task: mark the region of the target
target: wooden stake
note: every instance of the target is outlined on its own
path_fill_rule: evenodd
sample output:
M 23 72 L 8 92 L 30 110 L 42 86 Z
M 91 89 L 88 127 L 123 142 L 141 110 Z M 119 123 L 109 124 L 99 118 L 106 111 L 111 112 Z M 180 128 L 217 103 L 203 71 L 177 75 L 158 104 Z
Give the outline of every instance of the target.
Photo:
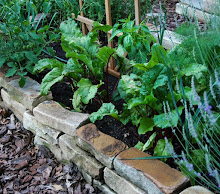
M 105 4 L 106 16 L 106 24 L 112 26 L 112 22 L 111 11 L 111 7 L 110 0 L 105 0 Z M 114 69 L 114 61 L 113 57 L 111 57 L 109 67 L 110 69 Z M 113 48 L 113 43 L 112 41 L 108 41 L 108 46 L 111 48 Z M 108 40 L 109 40 L 111 36 L 111 34 L 109 33 L 107 34 Z
M 136 25 L 139 25 L 141 22 L 141 15 L 140 4 L 140 0 L 134 0 L 135 8 L 135 21 Z
M 87 29 L 85 24 L 83 22 L 82 25 L 82 32 L 84 36 L 87 34 Z M 79 0 L 80 10 L 82 9 L 83 5 L 84 1 L 83 3 L 83 0 Z M 81 16 L 85 17 L 85 16 L 82 10 L 80 13 Z

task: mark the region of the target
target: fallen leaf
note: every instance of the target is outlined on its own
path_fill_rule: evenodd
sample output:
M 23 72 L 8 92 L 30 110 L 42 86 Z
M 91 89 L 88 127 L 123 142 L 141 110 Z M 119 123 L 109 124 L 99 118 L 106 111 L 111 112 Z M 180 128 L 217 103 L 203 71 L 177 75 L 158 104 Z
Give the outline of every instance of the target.
M 94 188 L 89 184 L 86 184 L 85 187 L 88 191 L 90 194 L 94 192 Z
M 47 168 L 42 171 L 42 174 L 45 179 L 48 179 L 53 168 L 51 167 L 53 166 L 48 166 Z
M 63 189 L 64 188 L 60 185 L 59 185 L 53 184 L 55 185 L 52 185 L 55 190 L 58 191 Z

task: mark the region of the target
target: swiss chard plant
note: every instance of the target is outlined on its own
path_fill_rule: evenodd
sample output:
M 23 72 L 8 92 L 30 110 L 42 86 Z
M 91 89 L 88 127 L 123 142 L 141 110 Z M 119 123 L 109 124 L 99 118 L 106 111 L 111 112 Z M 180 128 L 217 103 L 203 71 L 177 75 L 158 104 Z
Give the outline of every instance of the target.
M 37 8 L 31 1 L 27 1 L 25 5 L 18 1 L 0 1 L 1 8 L 0 19 L 0 29 L 2 32 L 0 35 L 0 67 L 2 67 L 5 63 L 9 68 L 6 74 L 6 78 L 15 75 L 19 75 L 20 77 L 19 85 L 22 87 L 25 83 L 25 76 L 28 72 L 32 74 L 33 67 L 38 61 L 38 57 L 41 53 L 44 47 L 45 48 L 52 52 L 50 47 L 46 48 L 49 43 L 57 39 L 60 36 L 53 33 L 49 33 L 49 25 L 38 27 L 41 21 L 45 17 L 47 13 L 42 14 L 42 16 L 38 22 L 36 23 L 34 19 L 37 13 Z M 49 36 L 49 41 L 46 40 Z
M 61 62 L 55 59 L 43 59 L 38 62 L 34 69 L 34 72 L 38 71 L 42 71 L 45 69 L 51 69 L 42 81 L 41 88 L 41 94 L 46 95 L 49 90 L 51 86 L 57 82 L 62 81 L 64 77 L 68 78 L 71 84 L 72 88 L 74 92 L 73 99 L 73 106 L 76 111 L 81 111 L 82 106 L 87 104 L 93 99 L 100 104 L 103 102 L 110 102 L 110 97 L 108 91 L 108 67 L 106 71 L 107 76 L 104 78 L 104 70 L 107 66 L 110 58 L 113 57 L 117 60 L 117 64 L 120 70 L 124 70 L 125 64 L 129 62 L 123 57 L 124 51 L 122 48 L 116 49 L 112 49 L 105 46 L 101 48 L 98 42 L 98 34 L 97 30 L 109 31 L 112 28 L 109 26 L 102 26 L 95 21 L 94 26 L 93 32 L 90 32 L 87 36 L 83 36 L 76 23 L 74 20 L 69 19 L 61 23 L 60 28 L 62 35 L 61 41 L 62 41 L 61 45 L 63 49 L 66 53 L 66 57 L 69 58 L 68 62 L 66 63 Z
M 182 116 L 184 106 L 176 106 L 173 101 L 180 103 L 181 97 L 182 97 L 179 92 L 179 88 L 175 88 L 172 94 L 169 92 L 169 88 L 176 84 L 176 80 L 175 72 L 179 72 L 178 76 L 180 76 L 185 80 L 189 79 L 193 76 L 195 76 L 197 81 L 201 81 L 201 76 L 207 72 L 207 67 L 199 64 L 193 64 L 190 66 L 181 67 L 181 71 L 178 71 L 178 66 L 174 68 L 169 53 L 166 52 L 161 45 L 155 43 L 151 48 L 151 59 L 146 63 L 138 63 L 132 62 L 133 66 L 139 69 L 138 73 L 131 73 L 123 76 L 119 82 L 117 90 L 118 94 L 125 102 L 122 114 L 118 113 L 113 104 L 103 104 L 99 111 L 90 115 L 90 120 L 94 122 L 103 118 L 104 116 L 109 115 L 125 124 L 129 122 L 138 127 L 138 134 L 147 134 L 149 138 L 145 143 L 139 142 L 136 146 L 143 151 L 154 147 L 154 155 L 165 156 L 170 155 L 165 149 L 164 135 L 169 139 L 169 143 L 172 147 L 172 135 L 173 133 L 171 129 L 179 125 L 179 121 Z M 186 86 L 183 88 L 187 101 L 189 101 L 192 94 L 192 90 Z M 171 120 L 168 120 L 164 111 L 164 107 L 166 107 L 169 102 L 169 112 Z

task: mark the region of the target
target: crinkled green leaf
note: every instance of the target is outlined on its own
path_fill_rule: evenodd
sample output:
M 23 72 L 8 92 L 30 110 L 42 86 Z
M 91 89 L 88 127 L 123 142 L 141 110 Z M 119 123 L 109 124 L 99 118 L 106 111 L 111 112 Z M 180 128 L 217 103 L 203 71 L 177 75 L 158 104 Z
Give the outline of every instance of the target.
M 78 86 L 79 88 L 77 90 L 81 96 L 81 99 L 84 104 L 88 104 L 90 100 L 94 98 L 98 90 L 98 88 L 103 84 L 101 83 L 98 85 L 93 85 L 91 81 L 88 79 L 83 78 L 78 82 Z
M 78 37 L 82 37 L 82 34 L 79 28 L 78 27 L 76 22 L 72 19 L 69 19 L 65 21 L 60 24 L 60 30 L 62 34 L 62 36 L 66 37 L 70 37 L 74 36 Z
M 176 111 L 177 110 L 173 110 L 173 111 L 170 112 L 172 113 L 167 113 L 167 117 L 166 119 L 165 113 L 159 115 L 155 115 L 153 119 L 156 126 L 161 128 L 163 129 L 169 127 L 176 127 L 178 123 L 178 115 Z M 184 107 L 178 107 L 178 111 L 181 116 L 182 113 L 182 109 L 183 111 Z
M 120 80 L 118 86 L 118 90 L 120 94 L 121 98 L 125 99 L 129 98 L 128 99 L 132 98 L 132 97 L 137 95 L 140 89 L 137 85 L 138 83 L 132 79 L 127 75 L 123 75 Z
M 145 72 L 142 79 L 143 81 L 143 85 L 140 92 L 144 95 L 149 95 L 153 89 L 155 89 L 166 84 L 168 80 L 167 75 L 166 69 L 164 65 L 160 64 L 157 64 L 152 68 Z
M 128 109 L 130 109 L 134 108 L 134 107 L 142 104 L 146 104 L 152 106 L 150 105 L 155 105 L 155 104 L 157 100 L 151 93 L 150 95 L 148 95 L 144 97 L 145 96 L 135 98 L 131 98 L 128 102 Z
M 110 48 L 110 47 L 105 46 L 101 48 L 98 53 L 97 56 L 106 66 L 108 62 L 110 57 L 116 52 L 115 49 Z
M 141 118 L 140 114 L 137 109 L 128 109 L 126 105 L 125 105 L 123 109 L 123 111 L 119 118 L 121 122 L 125 125 L 130 121 L 131 121 L 133 125 L 138 126 L 140 122 Z
M 102 120 L 103 118 L 103 117 L 108 115 L 113 117 L 114 118 L 118 119 L 118 112 L 115 108 L 115 106 L 111 103 L 103 103 L 99 110 L 98 111 L 91 114 L 89 118 L 90 118 L 91 122 L 93 122 L 93 123 L 97 120 Z
M 156 43 L 151 47 L 152 55 L 151 60 L 149 62 L 149 66 L 153 67 L 155 65 L 160 64 L 158 63 L 165 64 L 167 63 L 167 58 L 165 49 L 160 45 L 160 44 Z

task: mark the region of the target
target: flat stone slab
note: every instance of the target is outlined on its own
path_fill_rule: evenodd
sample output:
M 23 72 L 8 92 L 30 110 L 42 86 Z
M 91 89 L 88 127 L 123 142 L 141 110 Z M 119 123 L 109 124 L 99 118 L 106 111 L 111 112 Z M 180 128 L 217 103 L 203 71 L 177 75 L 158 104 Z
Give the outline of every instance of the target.
M 95 180 L 94 178 L 93 182 L 93 186 L 100 189 L 102 192 L 102 193 L 107 194 L 117 194 L 105 184 L 101 183 L 99 180 Z
M 124 151 L 118 155 L 114 161 L 114 167 L 117 173 L 142 189 L 148 193 L 158 194 L 161 193 L 169 193 L 178 192 L 184 189 L 187 185 L 189 181 L 183 174 L 176 170 L 170 167 L 166 164 L 158 160 L 120 160 L 123 159 L 127 159 L 145 157 L 149 157 L 151 156 L 135 148 L 131 148 L 125 151 Z
M 76 130 L 76 144 L 84 150 L 89 152 L 93 155 L 94 155 L 96 159 L 109 168 L 113 168 L 113 160 L 117 154 L 118 154 L 122 151 L 128 148 L 124 143 L 110 136 L 103 133 L 97 129 L 96 125 L 90 123 Z
M 103 178 L 103 174 L 104 166 L 87 152 L 86 152 L 77 146 L 76 143 L 74 146 L 74 138 L 66 134 L 63 135 L 59 137 L 59 145 L 62 151 L 64 159 L 74 163 L 81 169 L 83 170 L 92 177 L 96 179 L 101 179 Z M 71 147 L 68 146 L 71 145 Z
M 204 0 L 179 0 L 183 3 L 189 5 L 198 9 L 202 9 L 203 7 Z
M 42 138 L 38 136 L 35 136 L 34 140 L 34 144 L 38 146 L 39 145 L 43 145 L 49 149 L 54 155 L 57 159 L 59 161 L 62 163 L 65 163 L 66 165 L 66 161 L 63 159 L 61 150 L 59 146 L 57 145 L 53 145 L 47 141 L 48 140 Z
M 9 82 L 8 82 L 6 90 L 10 96 L 11 98 L 20 103 L 28 109 L 31 110 L 35 107 L 40 103 L 46 100 L 51 100 L 52 98 L 52 94 L 50 93 L 46 96 L 45 97 L 40 95 L 40 84 L 34 80 L 28 77 L 26 77 L 26 83 L 24 87 L 22 88 L 18 85 L 19 79 L 15 79 Z
M 194 17 L 198 19 L 200 21 L 205 23 L 209 22 L 211 18 L 215 17 L 219 19 L 220 18 L 219 16 L 215 16 L 206 12 L 200 10 L 193 7 L 191 7 L 188 5 L 181 3 L 177 3 L 176 6 L 176 13 L 181 14 L 179 15 L 184 15 L 186 14 L 191 17 L 194 18 Z
M 104 170 L 104 179 L 106 184 L 117 193 L 120 194 L 147 194 L 147 193 L 134 185 L 132 183 L 121 177 L 116 173 L 112 170 L 111 170 L 106 167 Z
M 203 187 L 199 186 L 194 186 L 190 187 L 181 192 L 180 194 L 215 194 L 213 193 L 207 189 Z
M 166 49 L 172 49 L 176 46 L 177 46 L 182 43 L 182 42 L 184 39 L 184 37 L 179 35 L 174 32 L 167 30 L 165 30 L 163 38 L 162 46 Z M 147 25 L 149 29 L 152 33 L 152 34 L 158 42 L 158 33 L 156 32 L 154 32 L 159 30 L 159 26 L 158 29 L 155 25 L 148 23 L 147 24 Z
M 89 114 L 86 114 L 74 112 L 69 111 L 64 108 L 58 103 L 54 101 L 45 101 L 43 102 L 33 109 L 33 113 L 35 117 L 39 122 L 52 128 L 63 132 L 72 136 L 74 135 L 75 130 L 89 122 Z
M 4 103 L 4 107 L 5 106 L 10 109 L 11 109 L 17 118 L 21 121 L 23 120 L 23 115 L 26 110 L 26 107 L 25 107 L 20 103 L 11 98 L 9 94 L 4 90 L 6 89 L 1 89 L 1 96 Z
M 38 122 L 34 116 L 33 116 L 29 110 L 25 112 L 23 116 L 23 124 L 24 128 L 30 131 L 36 135 L 47 140 L 50 144 L 54 145 L 58 144 L 58 138 L 62 132 L 55 130 L 49 127 Z

